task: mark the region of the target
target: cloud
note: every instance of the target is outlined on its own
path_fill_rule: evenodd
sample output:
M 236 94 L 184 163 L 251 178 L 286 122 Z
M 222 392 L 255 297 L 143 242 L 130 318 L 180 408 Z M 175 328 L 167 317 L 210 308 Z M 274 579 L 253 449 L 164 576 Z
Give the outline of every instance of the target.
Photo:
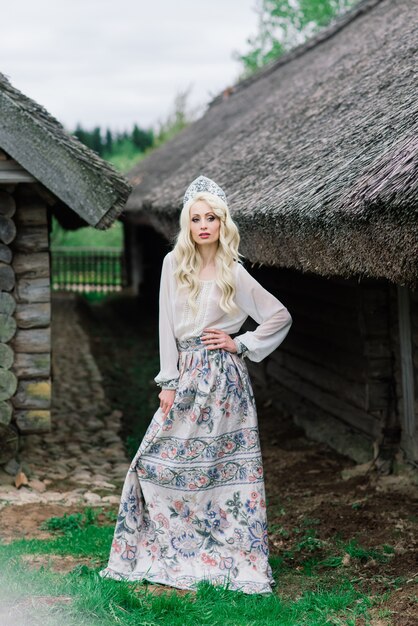
M 17 3 L 7 3 L 2 9 L 3 22 L 9 25 L 0 40 L 1 69 L 19 89 L 42 104 L 70 129 L 78 122 L 88 127 L 98 124 L 121 129 L 136 122 L 144 126 L 153 125 L 168 114 L 176 94 L 192 85 L 190 100 L 191 106 L 202 105 L 228 85 L 234 82 L 241 68 L 232 58 L 233 49 L 246 50 L 246 39 L 255 32 L 257 21 L 253 0 L 156 0 L 152 2 L 141 0 L 62 0 L 53 4 L 50 0 L 21 0 Z

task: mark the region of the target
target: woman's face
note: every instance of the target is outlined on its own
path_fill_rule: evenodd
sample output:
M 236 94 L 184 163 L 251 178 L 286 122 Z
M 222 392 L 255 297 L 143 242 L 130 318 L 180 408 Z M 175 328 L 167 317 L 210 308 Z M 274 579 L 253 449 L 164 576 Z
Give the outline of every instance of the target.
M 215 214 L 205 200 L 198 200 L 190 207 L 190 230 L 193 241 L 197 244 L 202 245 L 208 245 L 219 240 L 220 226 L 220 219 Z

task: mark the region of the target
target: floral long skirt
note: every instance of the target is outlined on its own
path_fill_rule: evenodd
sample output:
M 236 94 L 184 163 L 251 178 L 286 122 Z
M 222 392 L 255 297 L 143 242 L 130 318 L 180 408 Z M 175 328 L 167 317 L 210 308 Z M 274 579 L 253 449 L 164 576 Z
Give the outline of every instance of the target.
M 264 479 L 255 402 L 247 367 L 242 357 L 222 349 L 208 350 L 198 336 L 177 342 L 179 353 L 179 384 L 171 411 L 165 418 L 160 408 L 156 411 L 129 469 L 124 484 L 108 565 L 100 572 L 100 576 L 129 581 L 145 580 L 178 588 L 195 590 L 197 582 L 204 581 L 249 594 L 272 592 L 271 585 L 275 585 L 268 559 L 269 554 Z

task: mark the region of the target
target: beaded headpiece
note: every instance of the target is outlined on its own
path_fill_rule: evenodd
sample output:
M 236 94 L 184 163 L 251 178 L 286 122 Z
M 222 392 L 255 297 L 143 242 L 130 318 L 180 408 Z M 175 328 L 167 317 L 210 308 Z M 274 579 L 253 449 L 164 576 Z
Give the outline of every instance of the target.
M 185 193 L 183 201 L 183 206 L 200 192 L 208 192 L 218 196 L 227 204 L 227 200 L 226 195 L 220 186 L 218 185 L 212 180 L 204 176 L 199 176 L 190 184 Z

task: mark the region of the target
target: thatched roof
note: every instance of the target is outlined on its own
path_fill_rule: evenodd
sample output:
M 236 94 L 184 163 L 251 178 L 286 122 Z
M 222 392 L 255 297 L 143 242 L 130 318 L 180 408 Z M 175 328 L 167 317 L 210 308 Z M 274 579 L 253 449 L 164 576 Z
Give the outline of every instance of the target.
M 228 97 L 224 94 L 215 99 L 204 116 L 139 164 L 130 174 L 130 180 L 136 186 L 127 204 L 129 219 L 136 219 L 140 211 L 168 238 L 176 232 L 182 197 L 189 183 L 200 174 L 210 177 L 226 190 L 233 216 L 240 228 L 242 253 L 252 262 L 289 267 L 321 274 L 358 275 L 385 277 L 396 282 L 414 284 L 418 275 L 418 202 L 417 149 L 418 103 L 414 73 L 417 49 L 416 0 L 368 0 L 361 3 L 327 30 L 270 65 L 251 79 L 235 85 Z
M 107 228 L 123 209 L 131 189 L 129 182 L 95 153 L 65 131 L 62 125 L 41 106 L 12 86 L 6 77 L 0 73 L 0 147 L 44 186 L 90 225 L 100 229 Z

